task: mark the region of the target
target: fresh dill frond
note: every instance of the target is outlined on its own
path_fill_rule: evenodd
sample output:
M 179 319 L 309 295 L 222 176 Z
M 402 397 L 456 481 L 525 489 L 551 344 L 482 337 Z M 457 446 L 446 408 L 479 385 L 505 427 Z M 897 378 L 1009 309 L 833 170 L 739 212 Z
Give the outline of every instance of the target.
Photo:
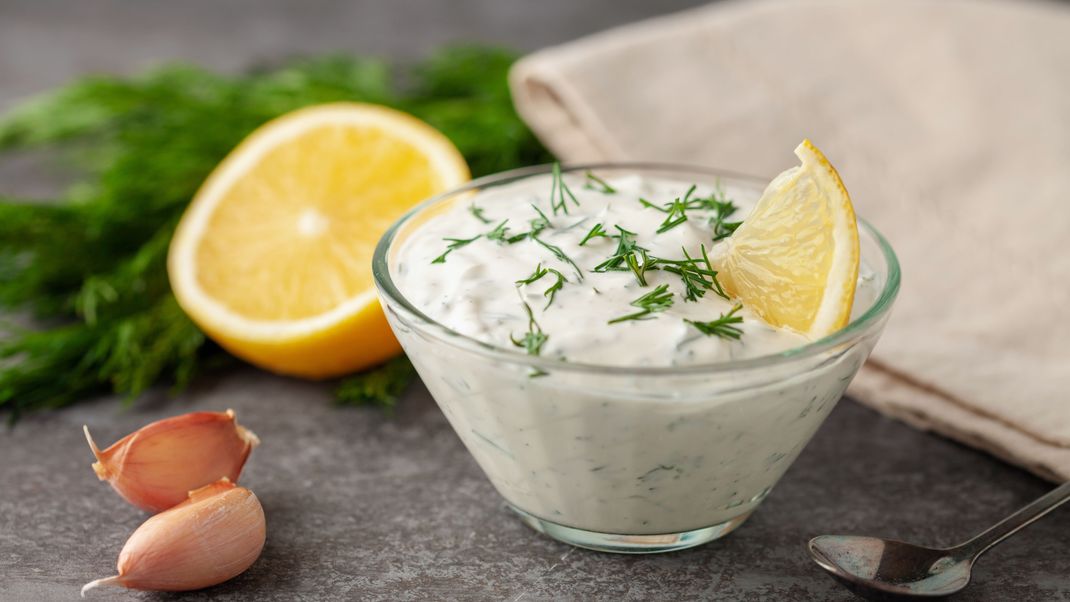
M 526 302 L 522 302 L 529 319 L 528 330 L 519 340 L 510 334 L 510 341 L 516 346 L 524 349 L 528 355 L 539 356 L 543 346 L 547 341 L 550 335 L 546 335 L 536 321 L 530 306 Z
M 603 229 L 603 224 L 597 222 L 580 242 L 578 246 L 583 246 L 592 239 L 601 237 L 604 238 L 610 238 L 610 234 Z
M 610 237 L 618 239 L 618 244 L 612 255 L 607 259 L 593 268 L 594 272 L 620 271 L 629 269 L 626 263 L 629 255 L 639 250 L 647 250 L 636 244 L 636 233 L 627 230 L 619 226 L 614 226 L 619 233 Z
M 603 179 L 594 174 L 590 169 L 585 172 L 586 181 L 584 185 L 585 189 L 597 191 L 606 194 L 614 194 L 618 191 Z
M 743 322 L 743 317 L 734 315 L 742 309 L 742 304 L 737 304 L 727 314 L 722 313 L 718 319 L 707 322 L 701 322 L 685 319 L 686 322 L 692 325 L 701 332 L 708 336 L 716 336 L 727 339 L 738 340 L 742 337 L 743 331 L 734 325 Z
M 574 270 L 579 280 L 582 281 L 584 277 L 582 272 L 572 259 L 557 246 L 546 242 L 533 233 L 530 238 L 551 252 L 555 257 L 571 266 Z
M 630 305 L 640 309 L 640 311 L 613 319 L 608 321 L 608 324 L 613 324 L 631 320 L 643 320 L 648 319 L 651 314 L 664 311 L 673 306 L 673 293 L 668 291 L 668 284 L 661 284 L 652 291 L 631 302 Z
M 552 268 L 543 268 L 540 262 L 534 271 L 531 275 L 524 279 L 515 281 L 517 286 L 532 284 L 548 274 L 553 274 L 555 277 L 555 282 L 548 288 L 544 291 L 543 295 L 548 298 L 545 309 L 551 305 L 557 292 L 563 288 L 563 283 L 569 282 L 560 271 Z
M 415 370 L 408 358 L 402 355 L 379 367 L 344 378 L 335 390 L 335 402 L 340 405 L 350 405 L 357 406 L 366 405 L 379 406 L 392 413 L 400 396 L 415 378 Z
M 482 237 L 481 234 L 467 239 L 449 238 L 444 238 L 443 240 L 448 242 L 447 249 L 439 256 L 432 260 L 431 264 L 440 264 L 445 263 L 447 256 L 458 249 L 468 245 Z
M 538 218 L 531 220 L 530 224 L 532 236 L 539 234 L 542 230 L 554 228 L 550 220 L 538 206 L 531 204 L 532 209 L 538 214 Z
M 648 286 L 645 276 L 647 269 L 656 269 L 657 260 L 648 256 L 647 250 L 641 248 L 636 251 L 631 253 L 626 256 L 626 263 L 635 276 L 639 285 L 643 287 Z
M 541 263 L 539 263 L 531 275 L 524 279 L 514 281 L 517 286 L 531 284 L 537 281 L 547 274 L 548 270 L 542 267 Z
M 680 276 L 685 288 L 684 300 L 694 302 L 704 296 L 706 292 L 711 290 L 719 296 L 725 299 L 729 298 L 717 278 L 718 272 L 712 268 L 705 246 L 701 245 L 701 258 L 691 258 L 686 249 L 682 249 L 685 259 L 681 260 L 672 260 L 657 258 L 656 262 L 661 270 Z
M 677 198 L 665 205 L 667 215 L 664 221 L 660 225 L 656 232 L 660 234 L 672 229 L 679 225 L 687 222 L 688 218 L 686 212 L 689 207 L 690 199 L 691 195 L 695 192 L 697 186 L 693 184 L 686 193 L 683 199 Z
M 552 213 L 556 216 L 560 211 L 568 216 L 568 201 L 571 200 L 575 206 L 579 207 L 580 204 L 565 182 L 561 170 L 560 164 L 555 162 L 552 167 L 552 184 L 550 198 Z
M 477 219 L 481 222 L 485 224 L 491 224 L 493 221 L 485 217 L 484 210 L 473 203 L 468 206 L 469 212 Z
M 710 211 L 714 214 L 709 217 L 709 225 L 713 234 L 713 241 L 718 241 L 729 236 L 743 223 L 726 221 L 737 209 L 734 203 L 727 199 L 719 184 L 709 197 L 693 197 L 697 187 L 693 183 L 683 197 L 659 206 L 643 198 L 638 201 L 645 207 L 667 214 L 657 230 L 659 234 L 670 230 L 688 221 L 687 211 L 692 210 Z
M 496 226 L 490 231 L 483 235 L 489 240 L 497 242 L 500 244 L 505 243 L 510 243 L 511 239 L 508 235 L 508 229 L 506 225 L 509 219 L 505 219 Z
M 563 288 L 563 284 L 567 282 L 567 280 L 561 272 L 552 268 L 548 268 L 548 272 L 553 273 L 556 279 L 554 283 L 542 293 L 548 298 L 547 303 L 544 309 L 548 308 L 552 303 L 557 292 Z

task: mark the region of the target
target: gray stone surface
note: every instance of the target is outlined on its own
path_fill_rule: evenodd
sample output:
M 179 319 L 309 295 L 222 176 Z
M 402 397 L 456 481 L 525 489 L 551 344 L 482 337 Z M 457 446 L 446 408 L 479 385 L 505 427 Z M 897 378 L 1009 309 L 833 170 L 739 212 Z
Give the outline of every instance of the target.
M 79 428 L 87 423 L 103 445 L 150 421 L 189 411 L 235 408 L 242 422 L 262 436 L 242 481 L 259 495 L 268 517 L 268 541 L 263 556 L 247 573 L 229 583 L 199 593 L 176 595 L 97 590 L 92 598 L 115 600 L 493 599 L 498 600 L 589 599 L 851 600 L 806 558 L 805 541 L 824 532 L 863 532 L 934 544 L 950 544 L 969 535 L 1044 492 L 1050 485 L 977 452 L 914 430 L 847 401 L 837 409 L 770 498 L 745 526 L 724 540 L 696 549 L 664 556 L 622 557 L 573 549 L 532 532 L 510 516 L 421 385 L 413 385 L 393 418 L 375 410 L 332 407 L 328 386 L 271 376 L 248 367 L 208 377 L 176 399 L 158 392 L 125 409 L 113 398 L 93 400 L 64 410 L 28 418 L 12 430 L 0 431 L 0 600 L 73 600 L 84 581 L 114 573 L 115 558 L 127 536 L 146 517 L 123 503 L 88 467 L 92 460 Z M 133 2 L 86 0 L 78 2 L 0 2 L 0 107 L 88 71 L 130 72 L 165 59 L 187 59 L 232 70 L 298 53 L 344 50 L 413 57 L 446 40 L 480 40 L 532 48 L 695 2 L 507 2 L 494 1 L 420 2 L 233 1 Z M 963 600 L 1070 600 L 1070 558 L 1065 554 L 1070 512 L 1064 509 L 988 554 Z M 50 175 L 9 166 L 0 173 L 1 188 L 47 186 Z

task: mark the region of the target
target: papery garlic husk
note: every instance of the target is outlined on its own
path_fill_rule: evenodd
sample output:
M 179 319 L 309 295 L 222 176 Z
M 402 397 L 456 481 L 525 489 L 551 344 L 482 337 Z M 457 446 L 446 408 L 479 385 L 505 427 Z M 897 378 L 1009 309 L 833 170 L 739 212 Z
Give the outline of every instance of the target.
M 143 510 L 154 512 L 165 510 L 187 499 L 188 492 L 225 477 L 236 482 L 252 448 L 260 443 L 254 433 L 237 424 L 233 410 L 222 412 L 195 412 L 154 422 L 128 435 L 103 451 L 98 448 L 85 426 L 85 434 L 97 461 L 91 466 L 101 480 L 107 480 L 124 499 Z
M 250 490 L 236 485 L 225 479 L 190 492 L 187 500 L 150 518 L 131 535 L 120 553 L 117 564 L 118 575 L 93 581 L 84 586 L 81 593 L 100 586 L 111 585 L 142 590 L 171 591 L 188 591 L 216 585 L 239 575 L 251 566 L 259 556 L 265 543 L 266 531 L 265 517 L 260 502 Z

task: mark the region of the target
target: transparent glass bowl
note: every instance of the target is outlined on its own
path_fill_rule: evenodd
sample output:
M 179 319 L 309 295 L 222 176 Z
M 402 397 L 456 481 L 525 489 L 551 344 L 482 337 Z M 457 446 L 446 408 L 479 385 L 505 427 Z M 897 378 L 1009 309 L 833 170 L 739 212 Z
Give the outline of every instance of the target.
M 829 337 L 789 351 L 757 358 L 685 367 L 623 367 L 572 363 L 493 346 L 460 334 L 429 318 L 401 294 L 392 277 L 396 251 L 421 223 L 450 204 L 487 190 L 550 171 L 546 165 L 487 176 L 422 204 L 398 221 L 380 240 L 373 259 L 374 279 L 390 325 L 430 392 L 457 433 L 508 505 L 531 527 L 573 545 L 605 551 L 634 553 L 669 551 L 697 545 L 721 537 L 740 525 L 760 504 L 830 412 L 880 336 L 899 287 L 899 267 L 894 253 L 880 233 L 860 221 L 861 260 L 880 291 L 875 299 L 859 299 L 850 325 Z M 760 194 L 767 181 L 713 170 L 675 165 L 617 163 L 575 166 L 564 172 L 595 170 L 603 177 L 630 174 L 714 184 L 719 181 Z

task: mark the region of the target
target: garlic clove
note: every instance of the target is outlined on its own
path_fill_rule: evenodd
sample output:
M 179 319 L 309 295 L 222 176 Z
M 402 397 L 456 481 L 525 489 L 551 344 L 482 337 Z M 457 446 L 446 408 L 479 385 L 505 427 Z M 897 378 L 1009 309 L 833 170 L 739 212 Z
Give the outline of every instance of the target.
M 237 424 L 233 410 L 222 412 L 195 412 L 154 422 L 128 435 L 103 451 L 99 449 L 90 435 L 88 427 L 84 427 L 86 438 L 97 461 L 91 466 L 101 480 L 107 480 L 120 495 L 130 503 L 144 510 L 156 512 L 169 508 L 185 500 L 188 492 L 225 476 L 233 481 L 237 480 L 252 448 L 260 443 L 254 433 Z
M 150 518 L 133 532 L 118 557 L 118 575 L 93 581 L 82 587 L 81 595 L 98 586 L 111 585 L 142 590 L 171 591 L 188 591 L 216 585 L 239 575 L 251 566 L 259 556 L 265 543 L 266 525 L 262 506 L 252 491 L 224 479 L 190 492 L 187 500 Z

